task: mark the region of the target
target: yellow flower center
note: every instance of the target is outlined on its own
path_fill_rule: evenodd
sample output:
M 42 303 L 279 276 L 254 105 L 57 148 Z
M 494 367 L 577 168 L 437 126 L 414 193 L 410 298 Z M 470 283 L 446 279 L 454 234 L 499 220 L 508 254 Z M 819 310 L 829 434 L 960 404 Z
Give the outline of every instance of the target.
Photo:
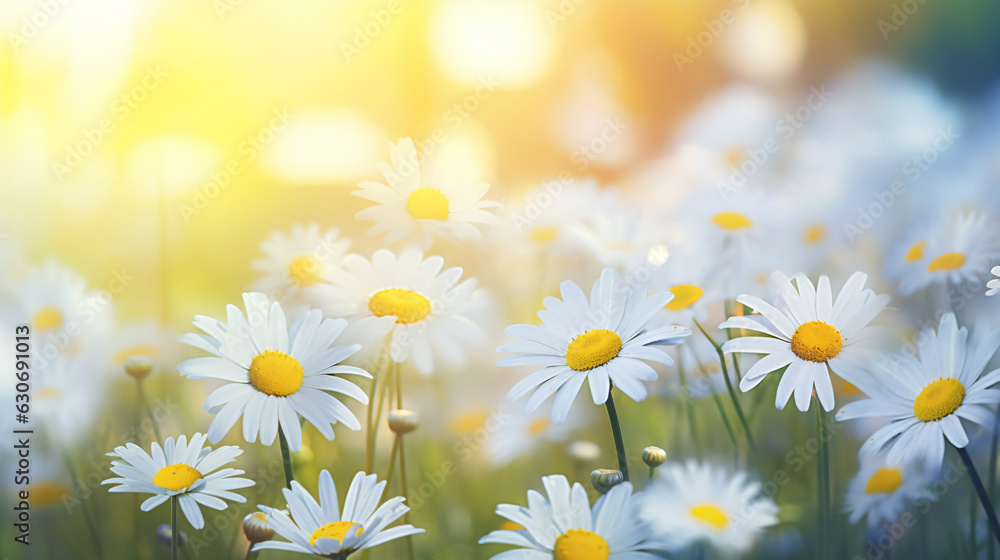
M 865 487 L 865 492 L 870 495 L 880 493 L 890 494 L 896 491 L 902 485 L 902 478 L 899 469 L 885 467 L 880 469 L 871 476 Z
M 360 535 L 363 530 L 362 524 L 348 521 L 338 521 L 329 523 L 320 527 L 313 532 L 310 538 L 310 544 L 315 545 L 316 540 L 327 538 L 334 539 L 342 543 L 349 531 L 353 528 L 356 535 Z
M 919 260 L 923 258 L 923 250 L 926 245 L 926 241 L 918 241 L 912 245 L 910 249 L 904 254 L 904 259 L 907 263 L 911 263 L 915 261 Z
M 186 464 L 178 463 L 179 464 L 169 465 L 159 470 L 153 478 L 152 483 L 163 488 L 174 491 L 179 491 L 189 488 L 203 476 L 200 472 Z
M 558 230 L 553 227 L 540 227 L 532 230 L 529 234 L 529 238 L 533 241 L 544 244 L 554 241 L 558 238 Z
M 53 330 L 59 327 L 63 324 L 64 318 L 63 314 L 55 307 L 45 307 L 38 311 L 34 316 L 31 322 L 34 327 L 39 330 Z
M 475 411 L 465 412 L 451 419 L 449 423 L 449 428 L 452 433 L 460 435 L 468 434 L 484 428 L 490 416 L 489 410 L 476 410 Z
M 936 421 L 951 414 L 960 407 L 966 394 L 966 390 L 963 384 L 956 379 L 942 377 L 932 382 L 924 388 L 915 399 L 913 407 L 916 418 L 924 422 Z
M 566 355 L 567 366 L 576 371 L 587 371 L 607 363 L 616 357 L 622 348 L 622 342 L 617 333 L 603 329 L 593 329 L 577 337 L 569 344 Z
M 798 327 L 793 335 L 791 342 L 791 348 L 794 354 L 801 359 L 819 363 L 825 362 L 837 356 L 843 348 L 843 339 L 839 331 L 827 323 L 820 321 L 812 321 L 803 324 Z
M 438 189 L 428 188 L 419 188 L 412 192 L 407 199 L 407 211 L 413 218 L 419 219 L 447 220 L 449 209 L 449 201 Z
M 717 506 L 710 504 L 702 504 L 693 507 L 688 511 L 692 518 L 712 526 L 717 529 L 724 529 L 728 524 L 728 519 L 724 512 Z
M 947 271 L 954 270 L 960 267 L 965 263 L 966 259 L 964 254 L 957 252 L 949 252 L 941 255 L 933 259 L 927 266 L 927 270 L 932 272 L 934 271 L 943 270 Z
M 553 550 L 553 560 L 608 560 L 610 553 L 609 546 L 602 537 L 593 532 L 581 529 L 571 529 L 556 538 Z
M 63 393 L 60 389 L 53 387 L 46 387 L 32 392 L 31 396 L 35 401 L 46 400 L 57 400 L 63 398 Z
M 151 358 L 155 358 L 161 355 L 161 348 L 153 344 L 140 344 L 128 347 L 116 353 L 113 358 L 115 363 L 122 364 L 129 358 L 136 356 L 145 356 Z
M 267 350 L 253 358 L 249 369 L 250 383 L 259 391 L 272 396 L 284 397 L 294 393 L 302 386 L 303 376 L 303 369 L 300 363 L 294 358 L 282 352 L 273 350 Z
M 530 435 L 536 435 L 540 434 L 546 430 L 550 426 L 550 422 L 548 418 L 540 418 L 535 420 L 528 425 L 527 430 Z
M 826 235 L 826 229 L 824 225 L 820 224 L 814 224 L 806 229 L 803 233 L 803 242 L 809 246 L 815 245 L 824 239 Z
M 299 287 L 314 285 L 322 280 L 317 273 L 319 267 L 318 262 L 315 258 L 308 256 L 302 256 L 295 259 L 288 267 L 288 275 L 290 280 Z
M 634 251 L 637 249 L 633 243 L 626 241 L 611 241 L 605 243 L 605 248 L 610 251 Z
M 29 485 L 29 494 L 32 506 L 39 507 L 45 507 L 58 504 L 62 501 L 64 496 L 70 493 L 72 490 L 60 482 L 50 481 Z
M 733 147 L 726 152 L 723 157 L 724 161 L 731 167 L 735 167 L 743 162 L 745 155 L 744 149 L 741 147 Z
M 266 515 L 262 512 L 256 512 L 252 514 L 252 517 L 262 522 L 266 523 L 267 519 Z
M 736 212 L 723 212 L 715 215 L 712 219 L 714 223 L 723 229 L 733 231 L 746 228 L 750 228 L 752 225 L 752 221 L 744 215 Z
M 678 285 L 668 290 L 676 297 L 666 304 L 666 309 L 673 311 L 679 311 L 688 308 L 699 300 L 703 294 L 703 290 L 694 285 Z
M 430 315 L 432 307 L 430 300 L 424 296 L 411 290 L 393 288 L 380 291 L 371 296 L 368 305 L 369 309 L 376 317 L 395 316 L 397 324 L 412 324 L 423 320 Z

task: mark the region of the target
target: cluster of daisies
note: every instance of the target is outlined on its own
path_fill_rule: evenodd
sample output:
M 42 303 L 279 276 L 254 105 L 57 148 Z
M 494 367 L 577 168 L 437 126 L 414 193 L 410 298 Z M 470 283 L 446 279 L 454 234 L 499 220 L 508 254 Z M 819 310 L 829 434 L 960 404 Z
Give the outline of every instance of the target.
M 495 558 L 575 560 L 644 559 L 703 554 L 707 545 L 721 558 L 748 554 L 778 531 L 817 543 L 767 550 L 774 557 L 802 552 L 821 558 L 855 550 L 836 531 L 838 515 L 875 532 L 896 522 L 916 504 L 932 502 L 949 453 L 960 455 L 998 539 L 1000 534 L 989 493 L 995 488 L 1000 370 L 990 368 L 1000 344 L 1000 317 L 991 296 L 1000 292 L 1000 200 L 991 188 L 998 170 L 980 157 L 1000 150 L 995 99 L 980 110 L 993 117 L 970 123 L 930 85 L 887 66 L 867 62 L 830 82 L 834 95 L 800 127 L 788 130 L 775 124 L 801 101 L 743 83 L 727 88 L 693 112 L 661 156 L 621 178 L 620 188 L 588 180 L 552 180 L 499 204 L 477 172 L 438 165 L 407 138 L 389 145 L 389 162 L 376 165 L 383 181 L 363 181 L 354 193 L 367 206 L 355 215 L 387 248 L 351 254 L 352 241 L 338 229 L 302 224 L 268 235 L 252 268 L 260 274 L 240 303 L 194 319 L 195 331 L 174 339 L 160 327 L 115 324 L 109 299 L 58 262 L 31 269 L 8 266 L 0 288 L 15 296 L 3 316 L 61 342 L 33 393 L 37 409 L 58 450 L 68 451 L 101 413 L 111 371 L 123 370 L 138 382 L 140 401 L 159 430 L 143 381 L 152 373 L 177 369 L 185 394 L 207 394 L 201 408 L 213 417 L 201 433 L 154 439 L 147 450 L 129 441 L 111 452 L 112 492 L 147 493 L 142 512 L 170 502 L 196 530 L 207 526 L 202 508 L 224 510 L 256 483 L 234 464 L 244 451 L 221 441 L 241 435 L 246 444 L 279 447 L 285 476 L 284 501 L 262 503 L 242 523 L 251 551 L 274 549 L 342 559 L 357 551 L 404 538 L 410 557 L 418 528 L 410 524 L 404 457 L 422 451 L 403 443 L 425 415 L 438 438 L 486 436 L 469 454 L 481 453 L 500 472 L 521 458 L 540 482 L 535 489 L 495 490 L 511 497 L 494 510 L 504 520 L 478 542 Z M 784 457 L 807 411 L 816 416 L 817 474 L 790 473 L 797 487 L 815 485 L 816 532 L 797 508 L 780 506 L 767 455 Z M 311 493 L 293 471 L 313 430 L 331 442 L 345 430 L 363 432 L 364 444 L 337 439 L 366 461 L 362 472 L 324 464 Z M 561 448 L 578 464 L 600 464 L 586 485 L 570 481 L 580 471 L 538 466 L 540 452 Z M 857 474 L 842 488 L 832 482 L 830 445 L 848 451 Z M 459 246 L 483 284 L 436 253 L 442 243 Z M 388 427 L 393 439 L 386 475 L 377 474 L 380 429 Z M 701 450 L 695 417 L 703 428 L 730 439 L 725 449 Z M 640 415 L 674 437 L 637 443 Z M 768 419 L 760 401 L 773 394 L 776 413 Z M 776 142 L 782 149 L 761 160 L 761 147 Z M 342 505 L 334 478 L 350 483 Z M 427 378 L 455 373 L 443 389 Z M 590 440 L 607 426 L 611 435 L 601 445 Z M 676 410 L 674 426 L 661 425 Z

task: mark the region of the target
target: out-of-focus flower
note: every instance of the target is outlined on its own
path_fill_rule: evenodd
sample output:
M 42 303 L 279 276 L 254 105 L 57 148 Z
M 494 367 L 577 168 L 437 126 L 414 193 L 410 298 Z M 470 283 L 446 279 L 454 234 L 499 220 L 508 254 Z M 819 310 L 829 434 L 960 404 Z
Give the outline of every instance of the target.
M 340 267 L 341 261 L 350 244 L 350 240 L 338 238 L 339 230 L 334 227 L 321 232 L 319 224 L 305 226 L 296 223 L 287 234 L 282 231 L 274 231 L 259 244 L 264 257 L 253 262 L 253 268 L 264 274 L 251 285 L 254 291 L 264 293 L 272 300 L 283 302 L 299 302 L 311 288 L 333 274 Z
M 959 328 L 954 313 L 947 313 L 941 318 L 937 331 L 932 327 L 925 328 L 918 339 L 918 357 L 906 352 L 872 361 L 869 365 L 871 373 L 850 381 L 870 398 L 848 403 L 836 413 L 837 420 L 870 417 L 884 417 L 893 420 L 875 433 L 861 446 L 861 453 L 888 451 L 886 462 L 895 464 L 922 457 L 928 469 L 939 469 L 943 461 L 946 440 L 958 448 L 963 448 L 970 442 L 960 419 L 965 418 L 991 431 L 996 421 L 995 416 L 985 405 L 1000 403 L 1000 391 L 991 388 L 1000 381 L 1000 368 L 982 375 L 986 365 L 1000 346 L 1000 331 L 978 324 L 970 336 L 965 327 Z
M 388 413 L 388 425 L 393 432 L 400 435 L 408 433 L 414 430 L 418 427 L 419 420 L 417 414 L 413 411 L 402 409 L 397 409 Z
M 143 511 L 149 511 L 171 498 L 177 497 L 184 515 L 195 529 L 203 529 L 204 521 L 199 504 L 218 510 L 226 509 L 228 500 L 244 504 L 247 498 L 230 491 L 255 485 L 252 480 L 236 477 L 245 471 L 229 468 L 213 473 L 220 467 L 233 461 L 243 452 L 237 446 L 225 446 L 215 450 L 210 447 L 203 447 L 206 437 L 200 433 L 195 433 L 189 443 L 183 434 L 175 441 L 173 437 L 167 438 L 162 450 L 158 443 L 152 442 L 151 455 L 132 443 L 117 447 L 109 456 L 121 459 L 112 461 L 111 471 L 120 477 L 104 480 L 101 484 L 116 484 L 109 492 L 151 493 L 155 495 L 144 501 L 139 508 Z
M 362 471 L 356 474 L 349 488 L 341 511 L 336 488 L 329 472 L 324 469 L 319 476 L 319 503 L 298 481 L 293 481 L 291 488 L 281 489 L 288 504 L 288 513 L 260 505 L 261 511 L 267 516 L 268 522 L 277 534 L 291 542 L 273 540 L 256 543 L 251 550 L 275 549 L 343 559 L 357 550 L 370 548 L 392 540 L 424 532 L 408 524 L 386 529 L 386 526 L 403 516 L 410 508 L 403 504 L 404 498 L 395 496 L 378 506 L 387 481 L 378 482 L 376 475 L 366 475 Z
M 429 248 L 435 235 L 457 242 L 481 238 L 481 234 L 474 224 L 499 224 L 499 218 L 485 209 L 503 207 L 499 202 L 481 200 L 489 188 L 487 183 L 477 181 L 478 173 L 464 173 L 456 169 L 441 169 L 426 160 L 420 163 L 413 140 L 401 137 L 395 145 L 390 143 L 391 166 L 383 163 L 377 165 L 388 185 L 375 181 L 364 181 L 358 184 L 359 190 L 351 193 L 378 204 L 359 212 L 354 216 L 360 220 L 372 220 L 377 223 L 368 230 L 367 235 L 376 235 L 387 232 L 386 241 L 390 243 L 402 240 L 413 235 L 422 248 Z
M 263 445 L 271 445 L 280 427 L 293 451 L 299 450 L 302 441 L 299 415 L 312 424 L 330 441 L 334 438 L 333 423 L 342 422 L 355 431 L 360 429 L 360 422 L 345 404 L 325 391 L 343 394 L 367 404 L 368 396 L 354 383 L 338 376 L 345 374 L 372 377 L 362 369 L 340 363 L 361 349 L 358 345 L 331 346 L 347 325 L 345 319 L 324 319 L 320 310 L 312 310 L 288 327 L 284 311 L 279 303 L 270 301 L 263 293 L 248 293 L 243 295 L 247 317 L 235 306 L 229 304 L 227 323 L 198 315 L 193 323 L 207 334 L 190 333 L 181 337 L 181 341 L 214 355 L 188 360 L 178 365 L 178 372 L 190 379 L 218 379 L 229 382 L 211 393 L 203 405 L 204 410 L 217 415 L 208 429 L 208 437 L 214 443 L 220 441 L 242 415 L 244 440 L 253 443 L 259 431 Z
M 326 310 L 333 315 L 347 318 L 351 323 L 346 338 L 358 342 L 370 352 L 376 350 L 388 335 L 387 350 L 393 362 L 402 363 L 411 358 L 418 371 L 423 374 L 430 374 L 437 364 L 460 365 L 465 359 L 464 347 L 481 345 L 485 337 L 481 328 L 470 317 L 485 300 L 485 293 L 477 289 L 477 281 L 471 278 L 461 281 L 462 268 L 454 267 L 441 271 L 445 261 L 439 256 L 424 257 L 418 249 L 405 249 L 398 256 L 385 249 L 375 252 L 370 261 L 358 255 L 349 255 L 343 260 L 344 270 L 331 278 L 331 285 L 322 289 L 322 300 Z
M 600 447 L 596 444 L 592 442 L 584 440 L 577 440 L 570 443 L 567 449 L 568 454 L 576 461 L 585 462 L 595 461 L 600 458 Z
M 821 276 L 817 287 L 804 275 L 795 276 L 795 286 L 784 273 L 774 272 L 768 284 L 773 304 L 747 294 L 737 300 L 760 314 L 730 317 L 720 328 L 745 329 L 769 335 L 739 337 L 725 343 L 722 351 L 761 354 L 767 355 L 746 372 L 739 386 L 745 392 L 757 386 L 768 373 L 788 366 L 777 388 L 776 407 L 782 410 L 793 392 L 797 407 L 802 411 L 809 410 L 813 390 L 825 411 L 834 408 L 834 392 L 829 374 L 830 370 L 851 383 L 865 374 L 860 368 L 866 353 L 863 346 L 857 346 L 875 331 L 867 326 L 888 303 L 889 295 L 878 295 L 864 287 L 867 276 L 859 271 L 852 275 L 834 301 L 829 280 L 826 276 Z
M 764 529 L 777 523 L 778 506 L 769 498 L 761 496 L 761 483 L 748 481 L 746 472 L 729 473 L 724 469 L 691 461 L 684 464 L 672 463 L 659 468 L 651 486 L 641 494 L 639 505 L 639 518 L 649 523 L 656 536 L 668 543 L 669 550 L 678 551 L 700 541 L 706 541 L 726 556 L 737 555 L 747 551 Z
M 674 325 L 647 330 L 646 325 L 655 314 L 674 298 L 668 291 L 647 296 L 645 286 L 640 283 L 628 284 L 613 269 L 605 269 L 593 288 L 590 301 L 575 282 L 566 281 L 561 284 L 562 299 L 551 297 L 544 299 L 545 309 L 537 313 L 544 325 L 512 325 L 505 330 L 506 334 L 524 339 L 499 347 L 498 351 L 518 353 L 498 361 L 499 366 L 541 365 L 545 367 L 517 383 L 508 394 L 508 399 L 515 400 L 534 390 L 527 404 L 527 412 L 532 412 L 555 393 L 551 416 L 553 423 L 560 424 L 565 421 L 571 405 L 584 381 L 588 381 L 594 403 L 600 405 L 607 400 L 613 383 L 637 403 L 649 395 L 643 381 L 654 381 L 658 375 L 644 360 L 673 365 L 673 359 L 655 345 L 678 345 L 691 330 Z
M 987 296 L 992 296 L 1000 292 L 1000 278 L 995 278 L 987 282 L 987 287 L 988 289 L 986 293 Z M 995 276 L 1000 277 L 1000 266 L 995 266 L 991 269 L 991 273 Z
M 936 495 L 926 489 L 934 480 L 926 470 L 919 467 L 911 461 L 906 463 L 886 463 L 885 457 L 861 456 L 861 466 L 857 474 L 851 482 L 845 497 L 845 513 L 850 514 L 850 523 L 856 523 L 866 517 L 869 528 L 874 528 L 885 522 L 892 524 L 897 521 L 900 515 L 913 499 L 920 498 L 935 499 Z
M 41 369 L 36 369 L 36 375 L 32 375 L 31 410 L 34 421 L 38 423 L 38 430 L 58 446 L 65 449 L 73 447 L 85 439 L 103 409 L 109 390 L 108 375 L 94 374 L 91 362 L 83 357 L 68 357 L 60 356 Z
M 54 260 L 49 260 L 42 266 L 29 271 L 20 286 L 15 289 L 14 299 L 19 307 L 17 321 L 30 324 L 34 332 L 40 334 L 61 333 L 70 341 L 65 345 L 70 354 L 79 349 L 79 340 L 85 337 L 93 339 L 104 333 L 111 324 L 111 308 L 113 296 L 108 292 L 101 294 L 89 290 L 85 279 L 70 268 Z
M 524 529 L 494 531 L 479 540 L 480 544 L 492 543 L 514 545 L 521 548 L 496 555 L 491 558 L 523 557 L 564 559 L 579 558 L 603 558 L 621 560 L 649 556 L 645 553 L 663 550 L 660 543 L 653 539 L 649 527 L 636 519 L 632 484 L 625 482 L 611 488 L 607 494 L 598 498 L 591 508 L 586 492 L 581 484 L 575 482 L 572 487 L 563 475 L 554 475 L 541 478 L 549 499 L 532 490 L 528 492 L 529 507 L 502 504 L 497 506 L 495 513 Z

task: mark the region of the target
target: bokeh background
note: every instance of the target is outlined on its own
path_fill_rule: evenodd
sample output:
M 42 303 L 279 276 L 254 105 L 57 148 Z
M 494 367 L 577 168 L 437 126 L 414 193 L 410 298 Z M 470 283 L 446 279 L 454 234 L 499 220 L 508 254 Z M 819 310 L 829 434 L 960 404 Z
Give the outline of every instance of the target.
M 475 165 L 492 186 L 488 198 L 518 204 L 529 189 L 563 173 L 629 189 L 649 188 L 685 117 L 708 98 L 734 83 L 750 84 L 780 99 L 801 102 L 801 93 L 872 59 L 925 79 L 955 108 L 975 107 L 991 94 L 1000 75 L 999 5 L 989 0 L 848 2 L 803 0 L 601 2 L 590 0 L 280 2 L 276 0 L 3 0 L 0 11 L 0 264 L 10 276 L 54 258 L 78 271 L 94 289 L 109 288 L 119 272 L 130 278 L 107 313 L 120 325 L 144 324 L 167 340 L 187 329 L 194 314 L 219 316 L 252 282 L 259 243 L 270 231 L 310 222 L 337 227 L 364 256 L 383 244 L 352 217 L 369 203 L 349 194 L 359 181 L 377 178 L 375 162 L 388 160 L 387 142 L 409 136 L 444 160 Z M 4 557 L 96 557 L 79 507 L 91 507 L 104 541 L 104 558 L 165 555 L 153 534 L 165 511 L 141 514 L 130 496 L 107 496 L 104 489 L 70 482 L 97 472 L 100 459 L 137 420 L 134 382 L 124 376 L 101 388 L 95 426 L 74 436 L 69 473 L 54 459 L 54 477 L 83 502 L 36 509 L 32 548 L 11 545 L 9 523 L 2 528 Z M 505 470 L 476 457 L 432 494 L 433 505 L 416 508 L 414 522 L 432 533 L 416 540 L 420 558 L 477 558 L 489 556 L 474 540 L 499 525 L 491 511 L 497 502 L 519 503 L 541 474 L 565 472 L 580 481 L 601 462 L 569 459 L 565 443 L 574 437 L 608 443 L 607 427 L 582 414 L 577 425 Z M 163 341 L 161 369 L 146 385 L 149 397 L 173 399 L 163 433 L 204 431 L 211 417 L 199 409 L 208 388 L 179 378 L 172 368 L 185 352 Z M 450 417 L 426 419 L 414 448 L 423 449 L 412 477 L 430 480 L 484 420 L 455 406 Z M 475 400 L 507 382 L 476 384 L 495 358 L 490 348 L 483 359 L 465 371 L 421 381 L 412 398 L 426 403 Z M 362 434 L 344 433 L 331 445 L 312 433 L 313 445 L 298 460 L 305 480 L 331 465 L 344 474 L 358 469 Z M 622 411 L 650 443 L 671 440 L 678 414 L 667 408 L 648 413 L 627 402 Z M 472 250 L 439 243 L 433 250 L 494 285 L 490 244 Z M 206 542 L 201 557 L 242 557 L 246 547 L 235 521 Z M 620 138 L 592 157 L 579 156 L 611 122 L 624 124 Z M 278 449 L 247 444 L 246 463 L 266 471 Z M 235 516 L 276 500 L 279 472 Z M 683 197 L 684 184 L 663 184 L 665 200 Z M 801 537 L 783 526 L 790 537 L 773 546 L 795 549 Z M 807 484 L 785 495 L 807 500 Z M 783 509 L 789 528 L 801 512 Z M 725 9 L 735 14 L 732 23 L 718 19 Z M 388 558 L 401 548 L 375 553 Z

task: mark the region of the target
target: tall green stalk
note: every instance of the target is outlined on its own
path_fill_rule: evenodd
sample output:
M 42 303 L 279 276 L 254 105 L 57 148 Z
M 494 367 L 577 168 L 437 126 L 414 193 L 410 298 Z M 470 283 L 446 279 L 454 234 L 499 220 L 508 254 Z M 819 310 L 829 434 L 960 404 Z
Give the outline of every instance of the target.
M 291 488 L 291 483 L 294 479 L 289 449 L 288 444 L 282 429 L 279 428 L 278 433 L 285 478 L 286 483 L 286 487 Z
M 829 558 L 832 544 L 830 536 L 830 525 L 831 521 L 830 506 L 831 498 L 830 485 L 829 446 L 826 423 L 823 409 L 818 400 L 813 403 L 816 411 L 817 435 L 820 444 L 817 462 L 817 480 L 819 545 L 820 549 L 817 558 Z
M 697 320 L 692 321 L 715 349 L 720 361 L 726 386 L 731 399 L 747 439 L 749 447 L 752 453 L 756 455 L 757 451 L 755 442 L 745 415 L 736 394 L 730 378 L 724 352 L 719 344 L 714 340 Z
M 177 495 L 170 497 L 171 503 L 171 560 L 177 560 L 178 556 L 179 532 L 177 521 Z
M 965 448 L 956 448 L 968 471 L 978 497 L 986 512 L 990 527 L 997 541 L 1000 542 L 1000 521 L 998 521 L 997 514 L 990 501 L 982 481 L 968 453 Z
M 629 482 L 629 476 L 626 452 L 619 421 L 612 395 L 613 387 L 609 391 L 607 399 L 605 404 L 607 409 L 615 443 L 619 468 L 621 471 L 625 482 Z

